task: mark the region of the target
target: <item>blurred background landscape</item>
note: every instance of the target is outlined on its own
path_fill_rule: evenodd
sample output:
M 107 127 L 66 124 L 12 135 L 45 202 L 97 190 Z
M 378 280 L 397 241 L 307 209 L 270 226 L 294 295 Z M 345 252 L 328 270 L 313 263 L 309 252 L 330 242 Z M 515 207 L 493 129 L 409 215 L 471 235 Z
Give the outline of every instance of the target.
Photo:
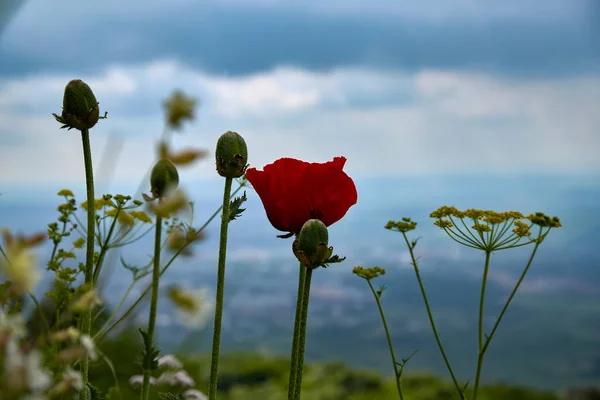
M 552 232 L 542 246 L 523 285 L 493 341 L 484 368 L 484 381 L 512 383 L 550 390 L 600 383 L 600 256 L 597 251 L 600 208 L 600 113 L 596 112 L 600 101 L 600 6 L 592 0 L 527 0 L 518 3 L 426 0 L 417 2 L 377 1 L 190 0 L 84 3 L 68 0 L 54 3 L 10 0 L 0 10 L 0 226 L 32 233 L 55 221 L 58 189 L 72 188 L 80 204 L 85 195 L 80 138 L 72 131 L 61 131 L 50 113 L 59 112 L 65 83 L 79 77 L 92 86 L 102 110 L 110 114 L 91 131 L 98 193 L 135 194 L 155 156 L 155 145 L 165 126 L 161 103 L 176 87 L 201 100 L 196 120 L 173 137 L 174 147 L 203 147 L 212 152 L 218 136 L 226 130 L 238 131 L 247 140 L 251 165 L 259 168 L 284 155 L 321 163 L 341 154 L 349 158 L 345 169 L 358 185 L 359 201 L 340 222 L 330 228 L 330 242 L 347 261 L 315 273 L 307 345 L 307 361 L 341 360 L 352 366 L 390 372 L 387 346 L 373 299 L 365 283 L 351 274 L 353 265 L 381 266 L 389 272 L 376 283 L 387 285 L 383 300 L 398 356 L 406 357 L 417 349 L 406 370 L 429 371 L 446 378 L 401 235 L 382 229 L 388 220 L 409 217 L 420 223 L 412 236 L 421 238 L 416 249 L 443 342 L 461 379 L 471 379 L 476 358 L 477 299 L 484 255 L 456 244 L 433 226 L 428 214 L 441 205 L 543 213 L 560 216 L 564 228 Z M 256 194 L 248 187 L 247 211 L 230 227 L 223 349 L 285 356 L 289 353 L 298 271 L 289 240 L 277 239 Z M 214 288 L 219 224 L 211 224 L 205 240 L 194 247 L 195 258 L 177 260 L 162 282 Z M 219 207 L 223 182 L 216 178 L 212 157 L 180 172 L 182 185 L 196 204 L 196 226 L 200 225 Z M 529 248 L 497 253 L 492 260 L 487 313 L 491 325 L 527 260 Z M 163 350 L 206 353 L 210 344 L 210 331 L 186 332 L 163 300 L 159 313 L 159 340 Z M 131 281 L 131 273 L 117 265 L 121 254 L 129 264 L 146 264 L 152 249 L 150 236 L 108 259 L 116 264 L 104 294 L 113 306 Z M 48 246 L 40 251 L 40 260 L 47 260 Z
M 375 368 L 389 375 L 389 353 L 374 301 L 366 283 L 351 273 L 353 265 L 382 266 L 389 273 L 373 282 L 387 286 L 383 302 L 399 356 L 406 357 L 418 349 L 406 371 L 430 371 L 445 377 L 446 371 L 431 332 L 418 287 L 401 234 L 382 229 L 387 220 L 410 216 L 420 224 L 411 236 L 421 238 L 416 249 L 425 283 L 444 343 L 459 376 L 466 379 L 472 375 L 476 349 L 477 308 L 484 257 L 481 252 L 459 246 L 433 225 L 429 213 L 440 205 L 453 204 L 461 208 L 482 206 L 498 210 L 518 209 L 528 213 L 540 210 L 561 217 L 563 228 L 553 231 L 543 244 L 490 349 L 483 374 L 487 382 L 499 381 L 557 391 L 567 386 L 597 383 L 600 378 L 600 255 L 596 253 L 600 188 L 593 180 L 553 177 L 513 178 L 487 177 L 448 177 L 441 179 L 358 179 L 359 202 L 342 221 L 330 227 L 331 246 L 348 260 L 315 273 L 310 310 L 307 355 L 309 361 L 343 361 L 356 367 Z M 224 319 L 224 348 L 228 351 L 256 351 L 264 355 L 287 356 L 290 347 L 297 280 L 297 263 L 291 251 L 291 241 L 276 238 L 256 193 L 249 188 L 246 212 L 230 226 L 226 299 Z M 194 246 L 194 258 L 179 258 L 160 281 L 166 286 L 175 282 L 187 288 L 208 287 L 214 296 L 219 223 L 208 226 L 206 239 Z M 489 330 L 529 257 L 530 246 L 494 254 L 488 287 L 487 316 Z M 210 328 L 195 332 L 184 329 L 164 295 L 159 307 L 159 340 L 164 352 L 210 351 Z M 32 232 L 44 226 L 39 221 L 51 221 L 60 198 L 44 192 L 37 199 L 10 204 L 8 191 L 0 204 L 3 225 Z M 116 264 L 104 293 L 109 305 L 115 305 L 131 281 L 131 273 L 118 265 L 121 254 L 128 264 L 142 266 L 150 260 L 153 239 L 150 235 L 108 258 Z M 197 227 L 218 208 L 222 181 L 213 180 L 196 187 L 182 182 L 195 201 Z M 149 283 L 145 280 L 137 284 L 132 299 Z M 145 307 L 138 314 L 140 326 L 146 322 Z M 134 187 L 116 192 L 135 192 Z

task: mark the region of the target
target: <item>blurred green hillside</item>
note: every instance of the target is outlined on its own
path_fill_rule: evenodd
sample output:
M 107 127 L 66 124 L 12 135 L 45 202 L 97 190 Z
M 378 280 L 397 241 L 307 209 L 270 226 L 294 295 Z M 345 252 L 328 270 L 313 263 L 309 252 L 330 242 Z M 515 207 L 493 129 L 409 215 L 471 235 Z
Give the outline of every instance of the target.
M 253 354 L 231 353 L 223 356 L 220 363 L 219 382 L 220 400 L 281 400 L 287 398 L 286 389 L 290 362 L 284 358 L 274 358 Z M 353 400 L 398 399 L 393 380 L 373 371 L 352 369 L 339 362 L 307 364 L 304 375 L 303 398 L 309 400 Z M 140 395 L 128 385 L 129 377 L 142 373 L 140 367 L 134 362 L 139 360 L 140 343 L 136 332 L 128 332 L 115 339 L 105 342 L 100 346 L 105 356 L 110 359 L 114 368 L 114 373 L 105 361 L 99 360 L 92 366 L 90 381 L 105 394 L 112 388 L 110 399 L 137 399 Z M 428 374 L 407 373 L 402 381 L 406 400 L 448 400 L 458 398 L 451 383 Z M 557 394 L 540 392 L 525 388 L 505 385 L 490 385 L 484 387 L 479 398 L 483 400 L 559 400 Z M 207 355 L 177 354 L 178 358 L 184 363 L 184 368 L 195 381 L 200 391 L 206 392 L 210 360 Z M 154 388 L 153 399 L 159 399 L 158 391 L 176 393 L 177 390 L 162 389 Z M 118 384 L 120 396 L 115 392 L 115 380 Z

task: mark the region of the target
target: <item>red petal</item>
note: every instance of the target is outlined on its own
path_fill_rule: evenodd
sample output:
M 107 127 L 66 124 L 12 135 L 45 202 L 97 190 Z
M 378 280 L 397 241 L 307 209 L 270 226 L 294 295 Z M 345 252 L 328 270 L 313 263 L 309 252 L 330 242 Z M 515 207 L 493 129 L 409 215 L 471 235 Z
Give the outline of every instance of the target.
M 328 226 L 338 221 L 345 215 L 349 208 L 357 202 L 357 195 L 356 188 L 352 180 L 343 170 L 346 161 L 346 157 L 336 157 L 333 161 L 322 163 L 310 163 L 290 158 L 282 158 L 264 167 L 264 171 L 260 171 L 253 168 L 248 169 L 246 176 L 259 195 L 271 224 L 278 230 L 298 233 L 303 225 L 309 218 L 319 218 Z

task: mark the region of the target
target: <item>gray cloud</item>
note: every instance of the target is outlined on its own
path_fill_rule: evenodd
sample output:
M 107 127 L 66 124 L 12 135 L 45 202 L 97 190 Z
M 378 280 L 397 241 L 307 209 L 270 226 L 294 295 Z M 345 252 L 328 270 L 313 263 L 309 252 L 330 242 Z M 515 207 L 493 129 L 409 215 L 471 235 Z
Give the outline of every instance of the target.
M 596 45 L 597 20 L 590 16 L 589 7 L 583 0 L 531 0 L 518 3 L 492 2 L 479 3 L 464 0 L 446 1 L 432 0 L 406 5 L 386 0 L 374 3 L 369 1 L 329 2 L 242 1 L 237 0 L 196 2 L 181 0 L 167 3 L 156 1 L 122 3 L 112 0 L 96 4 L 67 1 L 57 4 L 31 0 L 8 29 L 0 47 L 0 74 L 13 76 L 40 71 L 62 72 L 68 69 L 80 73 L 98 73 L 107 64 L 148 62 L 158 58 L 173 57 L 193 67 L 213 73 L 245 74 L 268 70 L 281 64 L 320 71 L 353 66 L 414 71 L 430 68 L 476 70 L 515 75 L 545 75 L 568 74 L 600 70 L 600 53 Z
M 213 147 L 219 135 L 226 130 L 234 130 L 243 134 L 251 151 L 250 163 L 259 167 L 285 155 L 312 161 L 324 161 L 343 154 L 348 158 L 347 169 L 355 176 L 376 176 L 405 174 L 484 173 L 589 173 L 600 168 L 597 156 L 600 140 L 597 131 L 600 121 L 596 108 L 600 100 L 600 80 L 597 76 L 526 81 L 503 79 L 487 74 L 475 74 L 456 71 L 426 71 L 418 73 L 395 73 L 364 69 L 341 69 L 328 73 L 316 73 L 297 69 L 283 68 L 242 78 L 208 74 L 171 62 L 128 66 L 114 66 L 100 74 L 83 77 L 94 90 L 103 110 L 109 110 L 109 117 L 94 128 L 92 138 L 95 155 L 111 145 L 110 133 L 124 141 L 123 156 L 115 165 L 117 181 L 138 183 L 154 160 L 155 142 L 162 130 L 161 101 L 175 87 L 183 87 L 187 93 L 200 96 L 203 104 L 198 114 L 198 121 L 187 128 L 186 133 L 175 137 L 175 146 Z M 12 134 L 26 139 L 22 146 L 0 147 L 0 169 L 19 171 L 3 178 L 4 183 L 56 181 L 77 183 L 82 181 L 80 140 L 76 133 L 61 131 L 49 113 L 59 110 L 64 86 L 70 76 L 41 76 L 5 81 L 6 89 L 0 93 L 0 137 Z M 211 159 L 182 172 L 182 179 L 191 180 L 215 176 Z M 362 94 L 401 100 L 362 107 Z M 40 111 L 22 110 L 30 101 Z M 29 97 L 35 89 L 37 96 Z

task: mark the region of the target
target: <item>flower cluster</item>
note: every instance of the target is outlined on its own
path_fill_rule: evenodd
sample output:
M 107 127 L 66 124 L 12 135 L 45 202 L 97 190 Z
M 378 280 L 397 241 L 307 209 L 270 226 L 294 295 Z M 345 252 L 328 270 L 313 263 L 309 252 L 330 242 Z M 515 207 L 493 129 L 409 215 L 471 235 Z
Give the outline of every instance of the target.
M 405 233 L 410 231 L 416 229 L 417 223 L 408 218 L 404 217 L 401 221 L 391 221 L 391 220 L 385 225 L 385 229 Z
M 526 217 L 520 212 L 512 211 L 498 212 L 491 210 L 468 209 L 463 212 L 452 206 L 443 206 L 431 213 L 430 217 L 435 219 L 434 224 L 444 230 L 451 238 L 464 245 L 486 251 L 504 250 L 516 246 L 521 239 L 531 237 L 531 226 L 536 225 L 542 228 L 560 228 L 561 224 L 558 217 L 549 217 L 542 213 L 531 214 Z M 543 234 L 535 240 L 530 240 L 527 244 L 543 239 Z M 469 225 L 464 221 L 470 220 Z M 528 220 L 529 224 L 523 221 Z M 510 227 L 514 228 L 509 232 Z
M 77 393 L 83 390 L 82 378 L 80 372 L 74 370 L 70 365 L 85 353 L 93 359 L 97 358 L 95 346 L 91 338 L 87 335 L 83 335 L 74 327 L 53 333 L 48 339 L 48 345 L 63 348 L 54 357 L 54 369 L 49 369 L 44 362 L 45 350 L 36 346 L 26 345 L 27 341 L 25 322 L 21 316 L 17 314 L 8 315 L 0 309 L 0 357 L 3 361 L 2 379 L 0 381 L 0 392 L 8 398 L 24 398 L 37 399 L 58 398 L 70 393 Z
M 356 275 L 366 280 L 371 280 L 380 276 L 385 275 L 386 272 L 385 269 L 381 268 L 377 266 L 370 268 L 365 268 L 361 266 L 357 266 L 353 268 L 352 272 Z
M 194 388 L 196 384 L 195 380 L 188 374 L 184 368 L 183 363 L 173 355 L 169 354 L 158 358 L 157 362 L 160 374 L 158 377 L 150 377 L 150 385 L 156 387 L 160 390 L 166 391 L 170 393 L 181 393 L 182 398 L 186 400 L 207 400 L 206 395 Z M 138 390 L 142 389 L 143 379 L 143 375 L 134 375 L 128 380 L 131 387 Z

